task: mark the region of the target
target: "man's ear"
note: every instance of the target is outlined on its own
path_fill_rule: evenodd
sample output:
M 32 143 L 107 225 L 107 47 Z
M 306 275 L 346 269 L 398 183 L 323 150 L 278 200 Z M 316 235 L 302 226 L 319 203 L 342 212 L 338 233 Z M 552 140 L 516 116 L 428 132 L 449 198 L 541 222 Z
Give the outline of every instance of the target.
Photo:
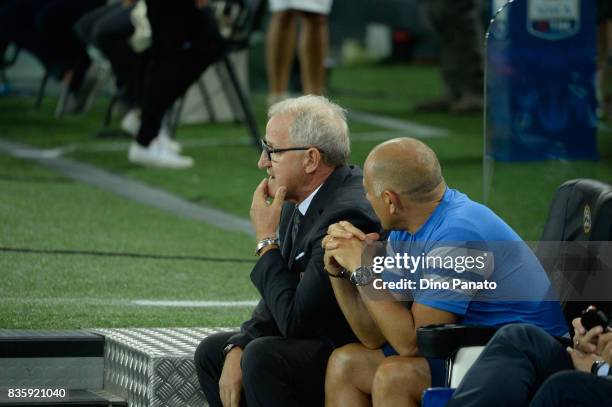
M 303 157 L 304 171 L 309 174 L 315 172 L 321 162 L 322 158 L 321 154 L 319 150 L 315 148 L 311 148 L 306 151 Z
M 383 193 L 385 202 L 389 209 L 389 214 L 397 214 L 399 210 L 401 210 L 403 206 L 400 198 L 398 194 L 393 191 L 389 190 L 385 190 Z

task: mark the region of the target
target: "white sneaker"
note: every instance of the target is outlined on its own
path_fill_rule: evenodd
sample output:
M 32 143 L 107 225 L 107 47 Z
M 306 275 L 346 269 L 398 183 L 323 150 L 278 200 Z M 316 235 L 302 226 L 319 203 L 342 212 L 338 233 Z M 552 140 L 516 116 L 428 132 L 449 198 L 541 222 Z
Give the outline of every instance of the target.
M 128 157 L 129 161 L 147 166 L 179 169 L 192 167 L 194 162 L 192 158 L 180 155 L 166 147 L 161 143 L 153 141 L 148 147 L 144 147 L 135 142 L 132 143 L 129 150 Z
M 164 147 L 169 149 L 179 154 L 182 150 L 182 146 L 176 141 L 170 137 L 170 131 L 166 126 L 162 126 L 155 140 L 160 143 L 164 144 Z
M 141 120 L 140 116 L 141 114 L 140 109 L 134 108 L 128 111 L 123 117 L 120 124 L 120 128 L 127 133 L 133 136 L 136 136 L 140 128 L 141 124 Z

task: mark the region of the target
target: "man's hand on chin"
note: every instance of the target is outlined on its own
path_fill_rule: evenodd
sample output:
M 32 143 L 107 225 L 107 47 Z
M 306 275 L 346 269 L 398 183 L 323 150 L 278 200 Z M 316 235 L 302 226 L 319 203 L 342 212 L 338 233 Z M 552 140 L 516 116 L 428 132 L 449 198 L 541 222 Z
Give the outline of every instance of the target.
M 252 204 L 250 210 L 250 218 L 258 241 L 270 237 L 274 237 L 280 220 L 280 216 L 286 193 L 286 187 L 282 186 L 278 187 L 272 202 L 268 203 L 269 196 L 268 193 L 268 180 L 266 177 L 257 187 L 253 195 Z

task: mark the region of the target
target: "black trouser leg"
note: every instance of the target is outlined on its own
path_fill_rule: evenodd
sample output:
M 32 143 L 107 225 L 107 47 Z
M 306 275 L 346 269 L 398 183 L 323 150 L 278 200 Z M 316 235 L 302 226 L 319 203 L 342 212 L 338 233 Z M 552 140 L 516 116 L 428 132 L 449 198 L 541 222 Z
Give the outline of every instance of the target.
M 581 406 L 585 407 L 596 406 L 612 406 L 612 381 L 605 378 L 597 377 L 589 373 L 577 371 L 564 371 L 556 373 L 546 380 L 537 392 L 532 401 L 529 407 L 574 407 Z
M 328 344 L 319 340 L 291 339 L 279 337 L 262 337 L 249 343 L 243 353 L 242 362 L 243 379 L 245 396 L 249 407 L 300 406 L 316 407 L 324 405 L 324 380 L 327 361 L 333 349 Z
M 142 124 L 137 139 L 138 143 L 146 147 L 158 134 L 164 114 L 200 75 L 212 61 L 191 53 L 185 55 L 178 56 L 173 60 L 156 58 L 152 56 L 148 66 L 143 92 L 142 113 Z
M 181 95 L 185 92 L 188 87 L 199 74 L 193 75 L 193 70 L 186 66 L 185 62 L 190 59 L 183 56 L 178 57 L 173 60 L 160 59 L 153 54 L 147 64 L 143 91 L 141 125 L 137 138 L 137 142 L 143 146 L 148 146 L 155 137 L 157 137 L 165 113 Z
M 23 49 L 27 50 L 38 58 L 43 65 L 50 69 L 51 61 L 51 55 L 50 48 L 46 42 L 42 42 L 34 28 L 36 21 L 36 16 L 39 10 L 47 4 L 47 0 L 15 0 L 6 2 L 0 10 L 0 47 L 6 47 L 9 43 L 13 42 Z
M 105 0 L 53 0 L 40 9 L 36 18 L 36 28 L 40 35 L 48 44 L 52 50 L 53 63 L 62 67 L 73 70 L 73 74 L 69 86 L 70 90 L 74 92 L 79 90 L 91 61 L 88 56 L 85 45 L 78 39 L 73 27 L 80 17 L 104 4 Z
M 136 101 L 136 88 L 139 60 L 143 57 L 135 53 L 132 49 L 129 43 L 129 39 L 135 30 L 131 20 L 130 14 L 133 7 L 126 8 L 122 7 L 121 8 L 113 10 L 98 20 L 94 27 L 92 38 L 94 45 L 103 52 L 110 62 L 116 77 L 117 88 L 127 90 L 127 95 L 133 103 Z
M 441 64 L 443 80 L 453 97 L 459 97 L 467 91 L 477 95 L 482 93 L 484 71 L 483 70 L 483 58 L 484 36 L 482 25 L 480 21 L 480 9 L 478 0 L 427 0 L 428 13 L 431 24 L 440 37 L 441 43 Z
M 4 52 L 10 43 L 19 41 L 26 34 L 33 23 L 36 10 L 44 4 L 42 0 L 3 0 L 0 4 L 0 56 L 4 56 Z
M 93 41 L 93 35 L 94 29 L 99 20 L 112 11 L 123 8 L 121 2 L 108 5 L 104 5 L 93 10 L 82 16 L 74 25 L 74 31 L 81 42 L 85 44 L 91 44 Z
M 554 338 L 541 329 L 531 325 L 523 324 L 513 324 L 501 328 L 494 336 L 465 376 L 447 407 L 500 406 L 525 406 L 544 381 L 554 373 L 574 368 L 570 357 L 564 347 Z

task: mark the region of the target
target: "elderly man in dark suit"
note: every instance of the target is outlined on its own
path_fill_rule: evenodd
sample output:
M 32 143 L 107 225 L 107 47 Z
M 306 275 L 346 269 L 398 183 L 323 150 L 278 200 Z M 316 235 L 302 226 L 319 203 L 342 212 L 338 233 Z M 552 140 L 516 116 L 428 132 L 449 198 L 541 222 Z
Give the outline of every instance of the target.
M 281 102 L 271 107 L 262 152 L 258 164 L 268 175 L 255 190 L 250 214 L 258 242 L 256 250 L 260 257 L 251 273 L 251 279 L 263 297 L 250 318 L 242 326 L 240 332 L 215 334 L 202 341 L 195 354 L 195 362 L 201 386 L 211 406 L 236 406 L 245 402 L 250 406 L 322 406 L 324 399 L 324 377 L 327 360 L 333 349 L 355 340 L 351 329 L 340 311 L 324 268 L 321 241 L 330 225 L 341 220 L 351 220 L 369 231 L 379 230 L 379 224 L 364 194 L 361 169 L 346 164 L 351 150 L 344 110 L 321 96 L 304 96 Z

